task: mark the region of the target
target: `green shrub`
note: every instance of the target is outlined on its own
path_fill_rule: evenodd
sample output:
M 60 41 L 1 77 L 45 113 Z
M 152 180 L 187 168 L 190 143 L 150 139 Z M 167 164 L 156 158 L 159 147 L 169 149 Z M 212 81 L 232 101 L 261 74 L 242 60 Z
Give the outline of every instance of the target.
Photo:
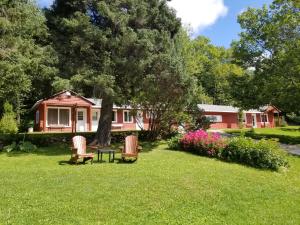
M 14 151 L 24 152 L 28 152 L 27 153 L 35 151 L 38 148 L 30 142 L 26 141 L 23 141 L 18 144 L 15 142 L 11 143 L 13 144 L 8 145 L 3 148 L 7 153 Z
M 0 133 L 7 134 L 13 134 L 18 132 L 18 128 L 15 113 L 14 114 L 13 109 L 12 105 L 7 102 L 5 102 L 4 105 L 4 112 L 2 117 L 0 121 Z
M 17 150 L 17 146 L 16 142 L 13 142 L 13 143 L 4 147 L 3 150 L 9 153 L 10 152 L 15 151 L 13 150 Z
M 64 143 L 71 145 L 72 137 L 76 136 L 75 135 L 74 133 L 20 133 L 18 134 L 0 134 L 0 142 L 3 145 L 9 145 L 14 142 L 19 143 L 23 141 L 28 141 L 38 146 L 46 146 Z M 124 142 L 126 136 L 133 134 L 139 135 L 138 136 L 139 141 L 148 141 L 148 131 L 113 131 L 111 135 L 112 137 L 111 142 L 112 144 L 117 143 Z M 84 132 L 76 134 L 86 137 L 88 144 L 94 139 L 95 132 Z
M 167 143 L 168 143 L 168 145 L 169 149 L 176 150 L 180 150 L 180 140 L 181 140 L 183 136 L 179 134 L 169 139 Z
M 268 169 L 277 170 L 281 167 L 288 167 L 288 162 L 285 156 L 286 154 L 280 149 L 279 145 L 276 141 L 272 140 L 265 140 L 255 141 L 250 138 L 240 137 L 236 137 L 231 139 L 226 147 L 222 151 L 220 156 L 223 160 L 227 161 L 240 163 L 254 167 Z

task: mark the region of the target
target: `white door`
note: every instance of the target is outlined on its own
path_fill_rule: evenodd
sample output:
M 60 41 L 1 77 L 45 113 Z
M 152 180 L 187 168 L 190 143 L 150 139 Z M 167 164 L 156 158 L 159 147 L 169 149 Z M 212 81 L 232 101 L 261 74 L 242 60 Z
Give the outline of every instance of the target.
M 136 120 L 136 130 L 140 130 L 144 129 L 143 113 L 142 111 L 138 111 L 137 113 Z
M 257 128 L 257 119 L 256 114 L 252 114 L 252 126 L 253 128 Z
M 99 121 L 100 117 L 100 109 L 93 109 L 92 112 L 92 131 L 97 131 Z
M 77 132 L 83 132 L 87 131 L 87 110 L 82 108 L 78 108 L 77 111 L 77 113 L 76 118 L 77 116 L 76 128 Z

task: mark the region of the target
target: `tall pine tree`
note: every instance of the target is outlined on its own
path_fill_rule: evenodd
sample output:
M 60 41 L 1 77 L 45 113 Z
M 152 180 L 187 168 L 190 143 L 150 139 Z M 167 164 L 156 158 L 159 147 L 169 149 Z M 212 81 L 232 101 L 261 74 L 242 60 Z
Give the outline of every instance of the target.
M 180 27 L 180 21 L 175 17 L 175 12 L 168 7 L 166 1 L 158 0 L 117 0 L 113 1 L 107 0 L 56 0 L 51 9 L 47 12 L 48 26 L 51 32 L 54 46 L 59 55 L 61 78 L 71 80 L 74 87 L 84 94 L 102 98 L 102 106 L 98 129 L 95 140 L 101 145 L 109 145 L 111 128 L 113 103 L 122 104 L 128 104 L 143 88 L 142 83 L 154 61 L 160 59 L 159 55 L 165 52 L 169 52 L 169 44 L 174 38 Z

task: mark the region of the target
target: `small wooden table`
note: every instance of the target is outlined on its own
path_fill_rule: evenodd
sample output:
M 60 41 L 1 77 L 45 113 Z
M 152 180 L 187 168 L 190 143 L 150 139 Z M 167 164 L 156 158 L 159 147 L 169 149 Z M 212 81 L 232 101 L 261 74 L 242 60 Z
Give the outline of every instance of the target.
M 115 158 L 115 150 L 109 149 L 99 149 L 97 150 L 98 154 L 98 162 L 102 162 L 103 153 L 109 154 L 109 162 L 112 163 L 114 162 Z M 101 161 L 99 160 L 99 156 L 101 156 Z M 112 158 L 111 160 L 111 156 L 112 154 Z

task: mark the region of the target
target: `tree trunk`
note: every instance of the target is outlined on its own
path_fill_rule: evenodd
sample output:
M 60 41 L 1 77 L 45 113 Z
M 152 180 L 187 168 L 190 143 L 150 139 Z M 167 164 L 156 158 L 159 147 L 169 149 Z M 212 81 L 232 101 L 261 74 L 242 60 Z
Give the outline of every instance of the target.
M 107 96 L 106 96 L 102 98 L 102 102 L 101 111 L 99 122 L 95 138 L 91 145 L 97 144 L 104 147 L 107 146 L 109 146 L 111 142 L 111 132 L 112 118 L 113 102 L 111 98 Z

